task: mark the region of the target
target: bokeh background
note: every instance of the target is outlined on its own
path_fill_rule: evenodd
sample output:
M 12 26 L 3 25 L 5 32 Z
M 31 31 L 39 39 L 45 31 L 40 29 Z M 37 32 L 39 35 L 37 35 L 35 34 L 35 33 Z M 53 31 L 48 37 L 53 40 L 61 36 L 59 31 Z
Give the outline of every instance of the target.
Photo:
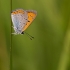
M 70 70 L 70 0 L 11 0 L 0 0 L 0 70 Z M 37 12 L 37 16 L 35 20 L 33 22 L 28 28 L 26 31 L 28 33 L 33 36 L 34 36 L 34 39 L 32 40 L 29 39 L 26 34 L 22 35 L 11 35 L 11 29 L 13 33 L 14 31 L 11 24 L 11 11 L 19 8 L 20 8 L 21 8 L 25 10 L 31 10 L 29 9 L 36 10 Z M 12 7 L 12 10 L 11 9 Z

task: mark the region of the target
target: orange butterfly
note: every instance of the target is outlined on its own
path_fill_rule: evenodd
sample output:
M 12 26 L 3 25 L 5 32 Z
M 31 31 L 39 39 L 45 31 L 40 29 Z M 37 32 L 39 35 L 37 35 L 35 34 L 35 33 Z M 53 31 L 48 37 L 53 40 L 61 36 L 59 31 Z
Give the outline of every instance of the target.
M 24 32 L 32 22 L 36 17 L 37 13 L 36 11 L 32 10 L 25 10 L 21 9 L 17 9 L 11 13 L 12 23 L 13 21 L 13 26 L 15 33 L 12 34 L 23 34 Z

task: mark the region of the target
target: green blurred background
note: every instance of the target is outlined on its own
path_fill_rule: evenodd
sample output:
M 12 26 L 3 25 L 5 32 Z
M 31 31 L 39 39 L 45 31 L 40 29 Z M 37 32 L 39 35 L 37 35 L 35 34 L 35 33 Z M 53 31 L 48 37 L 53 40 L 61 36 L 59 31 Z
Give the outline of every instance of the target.
M 0 70 L 70 70 L 70 0 L 11 0 L 0 0 Z M 13 10 L 20 8 L 24 9 L 25 10 L 31 10 L 29 9 L 36 10 L 37 12 L 37 16 L 35 20 L 33 22 L 28 28 L 26 31 L 28 33 L 33 36 L 35 37 L 33 38 L 35 39 L 31 40 L 26 36 L 26 34 L 22 35 L 15 35 L 17 36 L 11 35 L 11 27 L 13 33 L 14 31 L 11 24 L 11 17 L 10 19 L 11 13 L 11 5 Z

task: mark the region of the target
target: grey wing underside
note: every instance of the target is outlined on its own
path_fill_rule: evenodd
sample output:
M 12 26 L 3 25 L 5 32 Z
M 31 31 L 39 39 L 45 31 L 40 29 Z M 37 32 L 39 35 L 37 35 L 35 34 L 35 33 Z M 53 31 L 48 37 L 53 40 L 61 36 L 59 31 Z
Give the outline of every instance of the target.
M 18 30 L 22 31 L 23 28 L 26 24 L 28 20 L 27 21 L 28 17 L 26 11 L 25 14 L 20 13 L 17 15 L 18 14 L 12 15 L 11 15 L 14 28 L 16 28 Z

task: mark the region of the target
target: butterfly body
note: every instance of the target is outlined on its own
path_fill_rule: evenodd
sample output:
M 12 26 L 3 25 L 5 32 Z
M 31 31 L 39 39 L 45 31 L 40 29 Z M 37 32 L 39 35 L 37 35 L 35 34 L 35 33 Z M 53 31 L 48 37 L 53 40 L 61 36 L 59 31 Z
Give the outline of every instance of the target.
M 28 10 L 18 9 L 14 11 L 11 13 L 12 23 L 13 21 L 13 26 L 15 33 L 12 34 L 24 34 L 24 32 L 32 22 L 35 18 L 36 17 L 36 13 L 38 12 L 32 10 Z

